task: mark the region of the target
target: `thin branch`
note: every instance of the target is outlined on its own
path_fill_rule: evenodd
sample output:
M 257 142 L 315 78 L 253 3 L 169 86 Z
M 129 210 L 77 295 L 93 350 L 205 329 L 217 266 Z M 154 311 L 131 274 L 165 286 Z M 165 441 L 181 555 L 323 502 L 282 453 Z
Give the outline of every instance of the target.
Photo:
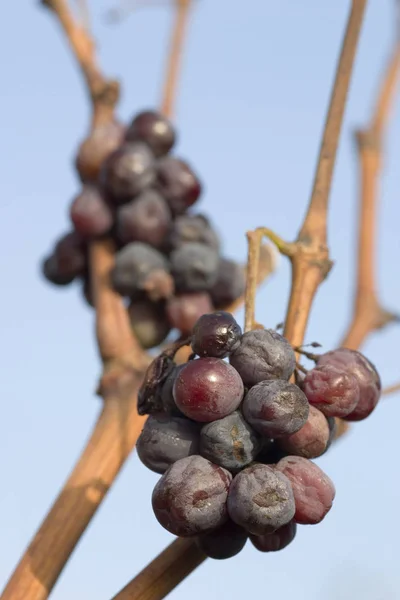
M 164 85 L 163 98 L 161 105 L 161 112 L 169 118 L 173 116 L 178 84 L 179 74 L 182 62 L 184 41 L 190 13 L 191 4 L 191 0 L 174 0 L 176 13 L 173 27 L 167 66 L 166 73 L 166 77 Z
M 382 394 L 383 395 L 390 395 L 396 393 L 400 391 L 400 382 L 393 385 L 387 387 L 383 389 Z
M 300 346 L 303 341 L 309 314 L 317 288 L 329 271 L 330 265 L 328 249 L 326 245 L 327 215 L 327 207 L 337 146 L 342 124 L 342 119 L 357 46 L 367 0 L 353 0 L 346 33 L 339 62 L 317 168 L 314 188 L 307 214 L 297 240 L 294 244 L 284 245 L 291 260 L 293 269 L 291 295 L 286 319 L 285 334 L 293 346 Z M 176 552 L 174 543 L 163 552 L 164 559 L 168 561 L 168 575 L 172 583 L 168 588 L 153 585 L 153 568 L 157 568 L 157 558 L 151 563 L 124 588 L 126 595 L 117 595 L 113 600 L 162 600 L 187 574 L 183 569 L 186 559 L 186 555 L 196 542 L 189 543 L 184 552 Z M 281 240 L 272 234 L 280 244 Z M 141 587 L 135 596 L 139 583 Z
M 145 420 L 137 415 L 137 394 L 145 370 L 150 360 L 141 348 L 132 333 L 128 316 L 121 299 L 110 287 L 109 274 L 114 258 L 114 247 L 110 240 L 103 240 L 92 243 L 89 250 L 91 282 L 96 313 L 96 327 L 98 346 L 103 362 L 103 373 L 98 392 L 104 400 L 103 409 L 87 444 L 72 473 L 26 551 L 1 596 L 1 600 L 46 600 L 72 552 L 136 442 Z M 60 22 L 83 72 L 89 90 L 93 108 L 92 127 L 113 117 L 113 109 L 118 97 L 118 83 L 103 78 L 96 64 L 92 42 L 86 29 L 75 22 L 66 0 L 46 0 L 45 4 L 51 9 Z
M 359 348 L 370 333 L 398 319 L 396 315 L 384 309 L 379 302 L 376 286 L 375 264 L 376 260 L 376 243 L 378 188 L 379 179 L 382 168 L 382 152 L 383 140 L 389 117 L 400 69 L 400 36 L 396 35 L 395 45 L 388 62 L 388 65 L 383 78 L 376 105 L 369 127 L 356 133 L 360 173 L 359 225 L 358 242 L 357 277 L 354 299 L 353 315 L 347 331 L 340 345 L 355 349 Z

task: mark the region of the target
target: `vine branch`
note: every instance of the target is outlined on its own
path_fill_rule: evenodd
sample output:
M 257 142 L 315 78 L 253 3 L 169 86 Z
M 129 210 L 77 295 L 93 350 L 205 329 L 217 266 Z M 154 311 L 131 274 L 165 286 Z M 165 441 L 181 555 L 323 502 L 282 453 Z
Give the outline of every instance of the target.
M 282 245 L 281 240 L 269 230 L 264 229 L 256 234 L 257 245 L 261 240 L 262 235 L 267 235 L 288 255 L 292 263 L 292 285 L 285 327 L 285 335 L 293 346 L 300 346 L 303 341 L 309 314 L 315 294 L 319 285 L 327 275 L 331 266 L 327 244 L 327 223 L 328 203 L 334 166 L 345 106 L 357 46 L 367 0 L 353 0 L 339 61 L 318 162 L 313 190 L 308 210 L 296 242 Z M 190 550 L 195 553 L 195 542 L 188 541 L 184 544 L 177 540 L 155 559 L 120 592 L 113 600 L 162 600 L 166 595 L 204 560 L 205 556 L 197 555 L 197 559 L 186 565 L 186 558 Z M 170 582 L 169 586 L 163 585 L 163 578 Z M 251 259 L 257 261 L 257 255 Z

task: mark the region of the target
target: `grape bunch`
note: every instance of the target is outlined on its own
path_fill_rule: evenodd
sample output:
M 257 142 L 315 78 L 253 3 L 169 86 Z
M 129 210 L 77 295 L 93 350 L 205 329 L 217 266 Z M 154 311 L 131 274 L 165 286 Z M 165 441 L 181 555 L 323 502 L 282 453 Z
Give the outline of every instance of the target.
M 335 418 L 340 417 L 351 421 L 365 419 L 377 405 L 381 391 L 380 379 L 375 367 L 359 352 L 341 348 L 316 357 L 316 365 L 302 379 L 296 377 L 297 384 L 290 382 L 294 373 L 298 374 L 295 352 L 287 340 L 274 330 L 258 329 L 244 333 L 230 313 L 220 311 L 202 315 L 195 324 L 189 341 L 193 352 L 186 364 L 175 365 L 173 355 L 161 354 L 149 368 L 139 394 L 138 411 L 149 415 L 137 444 L 138 455 L 144 465 L 161 476 L 152 493 L 152 505 L 157 521 L 170 532 L 180 537 L 193 537 L 206 555 L 215 559 L 226 559 L 238 554 L 249 539 L 258 551 L 267 552 L 282 550 L 294 539 L 297 525 L 316 524 L 322 521 L 331 508 L 336 490 L 329 477 L 312 460 L 326 453 L 335 435 Z
M 141 345 L 146 349 L 160 345 L 174 327 L 184 335 L 188 335 L 199 316 L 215 309 L 225 308 L 243 294 L 245 285 L 244 272 L 240 265 L 221 255 L 219 236 L 207 216 L 190 211 L 191 207 L 197 202 L 202 191 L 202 185 L 196 173 L 188 163 L 170 153 L 176 141 L 176 133 L 171 123 L 158 112 L 145 111 L 138 114 L 126 129 L 117 123 L 98 126 L 80 148 L 75 163 L 83 187 L 70 206 L 71 231 L 58 240 L 52 253 L 43 261 L 43 272 L 46 279 L 56 285 L 65 286 L 76 280 L 81 281 L 86 300 L 91 304 L 88 258 L 88 246 L 91 241 L 107 236 L 113 237 L 118 249 L 114 267 L 110 273 L 111 281 L 115 291 L 128 300 L 131 326 Z

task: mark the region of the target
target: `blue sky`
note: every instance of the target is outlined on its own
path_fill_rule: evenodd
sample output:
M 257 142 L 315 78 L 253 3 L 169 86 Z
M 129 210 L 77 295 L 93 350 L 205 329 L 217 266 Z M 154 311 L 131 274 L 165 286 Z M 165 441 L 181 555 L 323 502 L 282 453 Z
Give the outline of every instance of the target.
M 0 299 L 2 390 L 0 529 L 0 584 L 4 583 L 73 465 L 101 406 L 93 391 L 101 368 L 93 339 L 93 315 L 81 300 L 79 289 L 57 290 L 46 285 L 39 274 L 39 261 L 57 236 L 68 227 L 67 206 L 79 187 L 71 164 L 77 143 L 87 130 L 90 112 L 81 79 L 55 21 L 35 2 L 5 2 L 0 27 L 3 84 L 0 105 L 2 176 L 0 180 L 0 271 L 4 289 Z M 199 0 L 193 14 L 177 110 L 180 139 L 177 151 L 196 166 L 207 186 L 200 208 L 211 215 L 223 237 L 226 253 L 242 261 L 246 257 L 245 230 L 264 224 L 291 240 L 296 235 L 309 195 L 336 60 L 350 1 L 236 0 Z M 370 419 L 358 425 L 319 462 L 336 483 L 337 495 L 333 510 L 320 526 L 300 528 L 296 542 L 280 554 L 262 555 L 249 546 L 238 557 L 223 563 L 208 561 L 170 595 L 174 600 L 240 598 L 245 594 L 306 600 L 336 599 L 393 600 L 400 597 L 398 555 L 400 487 L 398 477 L 398 426 L 400 411 L 398 395 L 385 400 Z M 380 71 L 391 45 L 394 19 L 393 0 L 370 0 L 358 55 L 333 186 L 328 238 L 336 265 L 318 295 L 307 336 L 308 341 L 319 340 L 328 350 L 338 342 L 349 318 L 355 268 L 355 214 L 358 182 L 352 130 L 368 120 Z M 54 600 L 107 600 L 169 542 L 172 537 L 157 524 L 150 506 L 150 494 L 158 476 L 146 471 L 133 453 L 55 587 Z M 103 17 L 113 0 L 92 2 L 93 23 L 105 72 L 124 80 L 120 116 L 127 120 L 137 111 L 159 103 L 170 13 L 164 8 L 138 11 L 117 28 L 106 25 Z M 386 145 L 387 154 L 379 211 L 378 284 L 385 305 L 399 311 L 400 284 L 398 262 L 400 112 L 396 110 Z M 289 267 L 283 259 L 278 272 L 258 295 L 257 319 L 273 327 L 284 317 L 289 283 Z M 364 352 L 379 366 L 385 384 L 400 379 L 398 352 L 400 331 L 394 327 L 369 339 Z

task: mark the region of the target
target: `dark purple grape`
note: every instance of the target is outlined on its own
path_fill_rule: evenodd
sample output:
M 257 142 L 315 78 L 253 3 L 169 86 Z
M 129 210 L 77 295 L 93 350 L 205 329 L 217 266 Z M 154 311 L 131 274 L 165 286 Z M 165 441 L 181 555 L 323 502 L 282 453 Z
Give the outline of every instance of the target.
M 42 265 L 42 273 L 47 281 L 55 285 L 60 286 L 64 286 L 68 285 L 73 282 L 75 278 L 75 274 L 66 272 L 67 273 L 63 273 L 59 271 L 56 257 L 54 254 L 43 260 Z
M 264 380 L 278 379 L 289 380 L 294 371 L 296 363 L 295 354 L 289 342 L 282 336 L 274 330 L 257 329 L 245 333 L 242 337 L 240 345 L 230 357 L 230 362 L 240 374 L 246 386 L 250 387 Z
M 294 518 L 295 506 L 292 488 L 290 482 L 286 476 L 270 467 L 255 463 L 245 469 L 235 476 L 230 487 L 228 497 L 228 510 L 230 518 L 247 531 L 255 535 L 264 535 L 272 532 L 285 525 Z
M 173 464 L 179 460 L 199 453 L 199 425 L 185 418 L 175 417 L 163 413 L 159 413 L 149 416 L 139 437 L 137 443 L 137 452 L 140 459 L 143 464 L 152 471 L 162 474 Z
M 201 192 L 201 183 L 189 165 L 184 161 L 174 157 L 167 156 L 159 160 L 157 167 L 157 189 L 161 192 L 162 196 L 166 199 L 173 214 L 178 215 L 184 212 L 198 200 Z
M 223 358 L 232 352 L 239 346 L 242 333 L 242 331 L 239 325 L 230 313 L 220 311 L 220 312 L 209 313 L 201 316 L 194 326 L 191 345 L 194 353 L 202 357 L 207 356 Z
M 153 155 L 148 147 L 142 143 L 138 142 L 134 143 L 125 144 L 113 152 L 104 163 L 101 171 L 100 178 L 102 184 L 111 201 L 117 205 L 127 202 L 142 192 L 154 182 L 156 175 Z
M 97 188 L 93 186 L 85 185 L 80 193 L 75 198 L 70 208 L 70 217 L 76 231 L 83 237 L 89 239 L 105 235 L 111 230 L 114 220 L 113 214 L 110 208 Z
M 270 438 L 276 438 L 289 435 L 296 432 L 306 423 L 309 412 L 309 405 L 305 395 L 298 386 L 282 380 L 270 380 L 261 382 L 251 388 L 245 396 L 242 409 L 244 417 L 251 426 L 259 433 Z
M 273 552 L 281 550 L 288 546 L 293 540 L 295 538 L 297 526 L 294 521 L 292 521 L 270 534 L 259 536 L 250 536 L 250 540 L 256 549 L 262 552 Z
M 84 275 L 86 264 L 86 249 L 82 237 L 76 232 L 70 232 L 59 239 L 56 244 L 52 255 L 45 260 L 42 267 L 42 271 L 47 280 L 56 285 L 66 285 L 70 283 L 77 277 Z
M 112 121 L 95 127 L 88 137 L 80 145 L 75 162 L 78 173 L 82 182 L 96 182 L 102 165 L 109 155 L 119 147 L 123 140 L 124 132 L 124 127 L 118 122 Z
M 188 537 L 207 532 L 224 524 L 228 519 L 226 504 L 228 492 L 232 477 L 229 472 L 211 463 L 202 457 L 194 455 L 177 461 L 165 472 L 155 487 L 152 497 L 153 510 L 158 521 L 167 530 L 177 536 Z
M 327 416 L 338 417 L 342 418 L 350 414 L 355 408 L 358 403 L 360 395 L 359 387 L 357 379 L 351 374 L 340 368 L 328 363 L 328 364 L 318 366 L 310 370 L 307 374 L 302 383 L 302 388 L 307 397 L 308 401 Z
M 120 207 L 117 213 L 117 217 L 116 230 L 118 239 L 124 244 L 134 241 L 139 241 L 150 244 L 152 246 L 157 247 L 161 247 L 169 230 L 171 219 L 171 215 L 168 207 L 165 201 L 155 190 L 147 189 L 134 199 Z
M 220 246 L 219 238 L 217 234 L 211 226 L 209 220 L 204 216 L 199 214 L 195 215 L 184 214 L 177 217 L 173 223 L 172 228 L 168 237 L 168 245 L 171 250 L 176 249 L 187 243 L 199 243 L 204 244 L 218 251 Z
M 294 520 L 300 524 L 316 524 L 322 521 L 331 508 L 335 497 L 335 488 L 330 478 L 315 464 L 305 458 L 297 456 L 289 456 L 279 461 L 275 468 L 284 473 L 291 483 L 293 491 L 296 509 Z
M 178 376 L 180 372 L 186 365 L 186 363 L 183 364 L 174 366 L 174 367 L 167 376 L 162 386 L 161 391 L 161 403 L 163 410 L 177 416 L 184 416 L 182 412 L 177 408 L 173 395 L 173 388 L 175 381 Z
M 126 140 L 130 142 L 140 141 L 146 143 L 150 148 L 156 157 L 162 156 L 168 153 L 172 148 L 175 142 L 175 131 L 171 122 L 159 112 L 149 110 L 139 113 L 133 120 L 126 133 Z
M 165 339 L 168 335 L 171 329 L 165 313 L 165 308 L 163 303 L 153 303 L 146 300 L 132 300 L 129 306 L 128 312 L 132 329 L 142 348 L 147 349 L 159 346 Z
M 234 302 L 244 294 L 246 282 L 245 277 L 245 272 L 242 266 L 235 262 L 225 258 L 221 258 L 219 263 L 217 277 L 216 281 L 210 290 L 210 294 L 214 305 L 217 309 L 226 308 Z
M 326 451 L 331 435 L 327 419 L 320 411 L 311 405 L 309 408 L 309 415 L 306 423 L 299 431 L 285 438 L 280 438 L 278 442 L 282 449 L 288 453 L 310 459 L 319 457 Z
M 115 265 L 111 273 L 111 277 L 114 288 L 122 295 L 133 297 L 139 290 L 143 290 L 143 287 L 150 273 L 157 270 L 168 271 L 168 263 L 164 256 L 150 246 L 139 242 L 132 242 L 119 251 L 116 256 Z
M 206 291 L 212 286 L 216 279 L 219 259 L 217 251 L 202 244 L 194 243 L 187 243 L 171 253 L 170 259 L 172 272 L 174 277 L 177 289 L 181 291 L 193 292 L 198 291 Z
M 229 519 L 224 525 L 210 532 L 197 537 L 196 542 L 200 549 L 210 558 L 221 560 L 227 559 L 239 554 L 244 547 L 248 539 L 248 535 L 246 531 Z
M 198 319 L 205 313 L 209 313 L 213 308 L 209 295 L 205 292 L 180 294 L 171 298 L 167 301 L 166 309 L 167 315 L 172 327 L 176 328 L 184 335 L 189 335 Z
M 213 358 L 201 358 L 187 363 L 185 367 L 180 371 L 174 384 L 173 393 L 176 405 L 187 417 L 200 422 L 209 422 L 223 418 L 237 409 L 243 397 L 243 382 L 235 369 L 221 359 Z
M 237 472 L 253 462 L 261 448 L 262 444 L 261 439 L 245 420 L 239 411 L 236 411 L 231 414 L 223 418 L 204 425 L 201 430 L 200 445 L 200 454 L 212 462 L 221 466 L 233 472 Z
M 340 348 L 322 355 L 318 360 L 317 366 L 331 365 L 344 370 L 355 377 L 358 383 L 360 394 L 359 400 L 355 408 L 344 419 L 351 421 L 357 421 L 362 420 L 369 416 L 375 408 L 379 400 L 381 393 L 381 382 L 379 374 L 375 367 L 364 355 L 357 351 L 344 348 Z

